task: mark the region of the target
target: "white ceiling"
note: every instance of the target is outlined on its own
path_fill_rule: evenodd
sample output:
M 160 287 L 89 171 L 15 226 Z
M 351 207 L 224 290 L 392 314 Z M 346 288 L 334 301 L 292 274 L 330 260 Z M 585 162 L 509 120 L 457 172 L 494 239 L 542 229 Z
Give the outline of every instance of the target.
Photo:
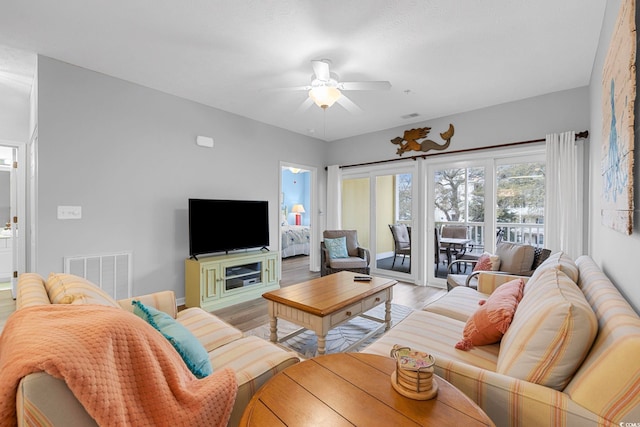
M 600 0 L 321 0 L 197 0 L 183 1 L 149 0 L 39 0 L 3 1 L 0 10 L 0 45 L 37 53 L 120 78 L 299 133 L 329 141 L 552 92 L 588 85 L 606 3 Z M 364 111 L 353 115 L 337 104 L 324 112 L 315 105 L 300 114 L 296 111 L 307 96 L 305 91 L 273 91 L 269 89 L 308 85 L 312 74 L 311 59 L 331 59 L 333 69 L 343 81 L 388 80 L 392 85 L 391 91 L 344 93 Z M 8 84 L 1 72 L 7 68 L 6 49 L 0 49 L 0 86 Z M 419 116 L 408 119 L 401 117 L 415 113 Z

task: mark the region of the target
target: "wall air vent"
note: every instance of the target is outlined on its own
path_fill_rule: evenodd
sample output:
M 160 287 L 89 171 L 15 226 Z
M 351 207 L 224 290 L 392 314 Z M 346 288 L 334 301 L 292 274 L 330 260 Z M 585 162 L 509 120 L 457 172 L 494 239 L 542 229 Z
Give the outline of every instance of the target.
M 64 272 L 82 277 L 95 284 L 115 299 L 131 298 L 132 288 L 132 271 L 131 269 L 132 255 L 129 251 L 122 253 L 64 257 Z

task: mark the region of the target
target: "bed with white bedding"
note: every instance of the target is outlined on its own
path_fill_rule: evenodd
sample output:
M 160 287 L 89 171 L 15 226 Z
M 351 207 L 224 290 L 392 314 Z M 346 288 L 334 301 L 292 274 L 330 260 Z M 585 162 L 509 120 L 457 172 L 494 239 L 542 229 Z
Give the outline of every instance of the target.
M 298 255 L 309 255 L 310 251 L 310 226 L 294 225 L 281 225 L 281 254 L 282 258 L 290 257 Z

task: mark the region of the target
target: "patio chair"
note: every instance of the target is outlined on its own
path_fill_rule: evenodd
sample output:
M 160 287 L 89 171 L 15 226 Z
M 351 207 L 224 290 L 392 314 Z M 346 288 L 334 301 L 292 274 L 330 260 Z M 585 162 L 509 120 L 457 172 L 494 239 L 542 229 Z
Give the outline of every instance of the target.
M 467 239 L 468 227 L 463 225 L 450 225 L 444 224 L 441 229 L 441 237 L 444 238 Z M 468 247 L 465 246 L 461 247 L 450 247 L 451 256 L 457 259 L 466 253 Z
M 333 239 L 342 237 L 346 238 L 347 257 L 331 258 L 324 241 L 321 244 L 321 276 L 324 276 L 346 270 L 361 274 L 370 274 L 370 254 L 369 250 L 359 246 L 356 230 L 325 230 L 323 233 L 323 239 Z
M 548 258 L 551 253 L 550 249 L 537 248 L 527 244 L 519 244 L 508 242 L 502 242 L 497 245 L 496 252 L 500 260 L 500 267 L 495 273 L 510 274 L 524 276 L 531 276 L 535 270 L 542 262 Z M 464 286 L 477 288 L 477 277 L 480 271 L 475 271 L 468 275 L 464 274 L 452 274 L 453 268 L 458 263 L 471 263 L 474 265 L 479 261 L 465 259 L 452 261 L 448 266 L 447 285 L 448 291 L 457 286 Z
M 410 228 L 403 224 L 397 224 L 393 225 L 389 224 L 389 227 L 393 237 L 394 243 L 394 256 L 392 264 L 392 270 L 395 266 L 396 259 L 398 256 L 402 256 L 402 264 L 403 266 L 406 257 L 409 256 L 409 262 L 410 264 L 411 246 L 411 241 Z
M 439 231 L 436 226 L 434 229 L 434 242 L 435 246 L 434 250 L 435 258 L 435 276 L 438 277 L 439 268 L 439 264 L 442 262 L 447 264 L 444 265 L 449 265 L 451 261 L 450 248 L 447 246 L 441 246 L 440 239 L 440 235 Z

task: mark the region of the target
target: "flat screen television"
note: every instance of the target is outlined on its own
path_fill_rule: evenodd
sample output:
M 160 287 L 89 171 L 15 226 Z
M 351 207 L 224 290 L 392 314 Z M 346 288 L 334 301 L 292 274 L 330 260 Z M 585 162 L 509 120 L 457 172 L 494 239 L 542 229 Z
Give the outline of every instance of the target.
M 269 234 L 268 201 L 230 200 L 202 199 L 189 199 L 189 249 L 191 257 L 219 252 L 228 252 L 234 250 L 267 247 L 269 244 Z

